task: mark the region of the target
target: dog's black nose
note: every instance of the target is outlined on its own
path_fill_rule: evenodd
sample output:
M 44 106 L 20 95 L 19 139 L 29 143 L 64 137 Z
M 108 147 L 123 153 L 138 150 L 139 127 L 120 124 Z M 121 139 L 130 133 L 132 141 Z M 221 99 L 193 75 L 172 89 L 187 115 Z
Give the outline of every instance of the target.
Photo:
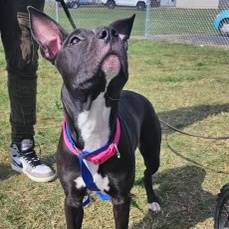
M 107 40 L 109 37 L 109 32 L 107 28 L 105 28 L 101 29 L 98 33 L 98 36 L 96 36 L 100 39 Z
M 98 32 L 97 37 L 100 39 L 102 39 L 106 41 L 108 41 L 113 38 L 118 37 L 118 35 L 117 31 L 112 28 L 103 28 L 99 31 Z

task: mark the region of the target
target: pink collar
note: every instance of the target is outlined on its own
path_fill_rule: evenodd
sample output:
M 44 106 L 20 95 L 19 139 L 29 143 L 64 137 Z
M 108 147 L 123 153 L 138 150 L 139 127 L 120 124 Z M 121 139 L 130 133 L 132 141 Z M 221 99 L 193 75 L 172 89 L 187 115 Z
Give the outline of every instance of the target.
M 120 122 L 118 118 L 117 117 L 116 126 L 116 130 L 115 135 L 112 142 L 107 144 L 96 150 L 92 152 L 82 151 L 77 148 L 70 129 L 67 122 L 66 118 L 64 118 L 63 126 L 62 128 L 63 132 L 63 136 L 65 144 L 68 148 L 71 153 L 76 156 L 82 158 L 80 159 L 85 159 L 98 165 L 102 164 L 112 157 L 117 154 L 118 159 L 120 156 L 120 154 L 118 149 L 118 145 L 120 140 L 121 132 Z

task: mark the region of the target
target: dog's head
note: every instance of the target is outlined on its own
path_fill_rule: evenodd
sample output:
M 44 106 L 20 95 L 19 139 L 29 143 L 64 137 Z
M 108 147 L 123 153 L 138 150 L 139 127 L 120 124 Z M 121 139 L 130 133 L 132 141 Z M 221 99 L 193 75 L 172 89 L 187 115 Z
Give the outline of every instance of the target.
M 127 49 L 127 40 L 129 39 L 135 16 L 125 19 L 116 21 L 107 26 L 97 28 L 93 30 L 81 29 L 77 29 L 70 34 L 66 33 L 62 27 L 47 15 L 29 6 L 28 10 L 30 15 L 30 23 L 33 37 L 40 46 L 43 57 L 55 64 L 62 76 L 65 84 L 73 94 L 75 89 L 89 89 L 96 83 L 104 86 L 104 91 L 108 81 L 109 83 L 115 78 L 119 78 L 118 83 L 115 85 L 119 84 L 119 90 L 123 87 L 128 78 Z M 105 84 L 101 81 L 106 82 Z

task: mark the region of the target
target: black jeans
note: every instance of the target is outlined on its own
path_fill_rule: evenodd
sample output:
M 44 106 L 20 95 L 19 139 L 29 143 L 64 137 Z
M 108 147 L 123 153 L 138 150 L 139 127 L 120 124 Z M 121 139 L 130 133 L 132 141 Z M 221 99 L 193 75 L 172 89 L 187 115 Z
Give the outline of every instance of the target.
M 44 0 L 0 0 L 0 26 L 1 36 L 4 48 L 8 74 L 8 91 L 9 95 L 11 112 L 10 113 L 10 121 L 12 129 L 12 141 L 14 142 L 26 138 L 32 138 L 34 135 L 34 125 L 36 122 L 36 99 L 37 77 L 36 72 L 38 65 L 38 45 L 33 40 L 29 28 L 28 14 L 26 8 L 27 6 L 31 5 L 43 11 L 44 4 Z

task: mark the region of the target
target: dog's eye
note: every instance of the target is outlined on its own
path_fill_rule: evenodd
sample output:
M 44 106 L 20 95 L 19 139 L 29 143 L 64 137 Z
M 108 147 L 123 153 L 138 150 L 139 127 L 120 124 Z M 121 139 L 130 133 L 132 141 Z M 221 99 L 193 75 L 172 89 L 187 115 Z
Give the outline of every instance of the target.
M 69 43 L 71 44 L 69 45 L 74 45 L 79 43 L 81 40 L 79 37 L 75 36 L 71 38 Z

